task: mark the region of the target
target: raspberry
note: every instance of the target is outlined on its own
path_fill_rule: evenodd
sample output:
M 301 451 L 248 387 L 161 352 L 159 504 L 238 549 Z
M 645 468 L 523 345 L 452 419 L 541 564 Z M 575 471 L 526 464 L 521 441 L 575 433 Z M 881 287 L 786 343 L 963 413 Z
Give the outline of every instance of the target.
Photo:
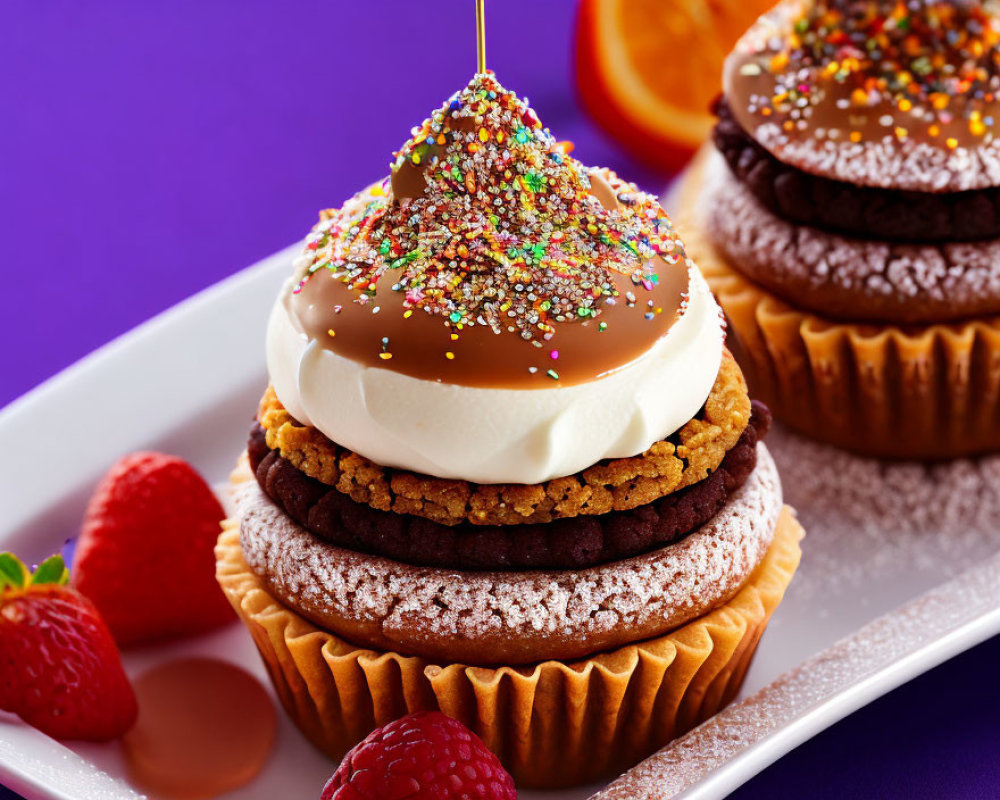
M 340 766 L 324 788 L 321 800 L 516 800 L 516 791 L 511 777 L 478 737 L 461 723 L 438 712 L 419 712 L 402 718 L 374 731 L 346 755 Z

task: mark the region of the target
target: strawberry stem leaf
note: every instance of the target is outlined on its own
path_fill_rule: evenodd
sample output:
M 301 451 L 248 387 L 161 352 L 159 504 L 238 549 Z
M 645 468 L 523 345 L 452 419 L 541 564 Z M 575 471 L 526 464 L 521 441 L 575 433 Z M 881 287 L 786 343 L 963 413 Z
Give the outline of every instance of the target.
M 69 580 L 69 572 L 61 555 L 56 554 L 43 561 L 36 569 L 31 578 L 31 585 L 49 584 L 66 585 Z
M 0 554 L 0 592 L 8 587 L 21 588 L 26 586 L 30 578 L 30 572 L 23 562 L 10 552 L 4 552 Z

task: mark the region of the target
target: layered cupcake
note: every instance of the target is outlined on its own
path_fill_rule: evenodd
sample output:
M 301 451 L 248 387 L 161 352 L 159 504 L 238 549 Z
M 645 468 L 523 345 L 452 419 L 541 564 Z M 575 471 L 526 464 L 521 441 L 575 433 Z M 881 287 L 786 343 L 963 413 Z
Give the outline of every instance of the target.
M 719 298 L 736 334 L 737 354 L 753 388 L 781 420 L 803 434 L 868 455 L 901 458 L 942 458 L 1000 450 L 1000 169 L 1000 150 L 995 117 L 1000 107 L 1000 19 L 993 4 L 973 1 L 787 0 L 751 28 L 728 58 L 713 145 L 700 157 L 679 191 L 687 243 Z
M 476 731 L 523 785 L 560 786 L 612 775 L 710 715 L 734 696 L 767 622 L 798 565 L 801 529 L 783 503 L 778 475 L 763 443 L 770 414 L 749 398 L 741 371 L 726 349 L 720 310 L 656 199 L 607 171 L 586 169 L 542 126 L 532 109 L 488 74 L 479 74 L 419 127 L 397 155 L 390 176 L 320 217 L 276 302 L 269 326 L 267 356 L 271 380 L 234 482 L 235 512 L 217 548 L 219 581 L 253 636 L 287 711 L 315 744 L 336 758 L 375 727 L 413 710 L 440 709 Z

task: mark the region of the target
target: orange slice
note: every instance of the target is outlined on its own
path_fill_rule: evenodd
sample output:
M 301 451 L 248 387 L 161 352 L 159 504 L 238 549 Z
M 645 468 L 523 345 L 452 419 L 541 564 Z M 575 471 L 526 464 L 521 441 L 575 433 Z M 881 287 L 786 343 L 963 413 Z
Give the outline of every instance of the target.
M 683 164 L 710 132 L 714 119 L 708 108 L 720 89 L 724 59 L 741 34 L 763 13 L 771 7 L 775 0 L 581 0 L 577 24 L 576 64 L 578 88 L 585 106 L 598 123 L 636 156 L 653 165 L 674 169 Z

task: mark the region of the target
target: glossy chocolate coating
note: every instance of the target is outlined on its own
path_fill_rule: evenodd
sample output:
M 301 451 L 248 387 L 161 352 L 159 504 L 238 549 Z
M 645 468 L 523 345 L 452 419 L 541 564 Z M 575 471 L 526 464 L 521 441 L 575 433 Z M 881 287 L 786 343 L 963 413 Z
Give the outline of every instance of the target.
M 488 325 L 465 326 L 460 330 L 441 316 L 416 309 L 405 318 L 404 293 L 391 290 L 394 270 L 389 270 L 379 281 L 374 298 L 359 303 L 360 292 L 352 291 L 335 272 L 324 270 L 312 276 L 297 293 L 289 295 L 290 311 L 305 333 L 328 350 L 369 367 L 389 369 L 416 378 L 465 386 L 518 389 L 543 387 L 555 384 L 547 370 L 555 370 L 561 386 L 589 382 L 638 358 L 669 330 L 681 313 L 688 287 L 688 268 L 685 261 L 669 264 L 657 255 L 652 266 L 660 280 L 648 290 L 620 273 L 612 272 L 613 282 L 619 293 L 613 306 L 605 301 L 597 318 L 553 323 L 556 332 L 548 342 L 534 343 L 511 331 L 494 332 Z M 625 293 L 634 293 L 636 303 L 630 306 Z M 653 302 L 653 318 L 645 318 Z
M 881 80 L 877 72 L 859 72 L 846 77 L 835 69 L 839 63 L 835 58 L 798 62 L 794 54 L 789 61 L 786 47 L 798 18 L 792 13 L 798 6 L 786 3 L 770 15 L 774 28 L 771 36 L 749 34 L 728 59 L 725 70 L 726 96 L 739 125 L 753 135 L 762 124 L 777 126 L 789 144 L 821 140 L 850 143 L 887 141 L 891 146 L 927 145 L 944 150 L 979 147 L 993 137 L 988 126 L 971 123 L 971 118 L 989 120 L 1000 113 L 1000 102 L 990 93 L 971 92 L 946 97 L 942 91 L 933 96 L 942 101 L 940 106 L 918 93 L 871 89 Z M 966 56 L 937 42 L 928 43 L 912 36 L 912 53 L 900 57 L 899 71 L 915 70 L 920 57 L 938 63 L 941 75 L 960 68 Z M 849 7 L 851 3 L 827 1 L 804 4 L 814 16 L 825 8 Z M 983 71 L 993 83 L 997 70 L 986 54 L 982 59 Z M 842 58 L 852 58 L 849 47 L 841 47 Z M 863 84 L 869 89 L 861 92 L 861 101 L 855 94 Z M 867 6 L 893 5 L 868 1 Z
M 298 286 L 286 300 L 286 309 L 299 331 L 329 350 L 354 362 L 424 380 L 471 387 L 536 388 L 586 383 L 635 361 L 661 339 L 683 312 L 690 267 L 679 238 L 656 199 L 608 172 L 584 168 L 543 126 L 526 102 L 503 88 L 492 75 L 478 75 L 422 124 L 396 155 L 392 176 L 350 199 L 340 212 L 332 212 L 311 234 L 312 263 L 300 269 Z

